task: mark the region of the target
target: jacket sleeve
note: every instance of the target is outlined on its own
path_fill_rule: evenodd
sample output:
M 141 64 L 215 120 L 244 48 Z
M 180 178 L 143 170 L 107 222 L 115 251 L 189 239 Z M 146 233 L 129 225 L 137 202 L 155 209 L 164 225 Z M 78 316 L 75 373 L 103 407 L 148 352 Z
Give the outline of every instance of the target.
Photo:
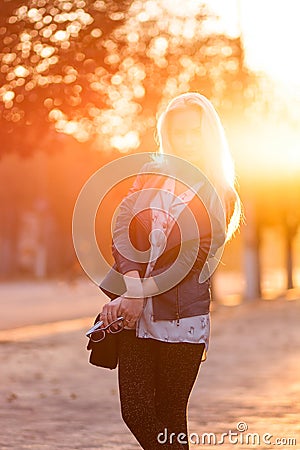
M 129 234 L 128 223 L 128 218 L 132 216 L 132 210 L 137 196 L 130 196 L 135 193 L 142 190 L 148 175 L 149 174 L 143 173 L 149 170 L 149 163 L 145 163 L 140 170 L 136 177 L 132 186 L 129 190 L 126 196 L 121 202 L 115 223 L 112 235 L 112 253 L 118 269 L 121 274 L 125 274 L 129 271 L 133 270 L 137 270 L 141 276 L 144 264 L 138 261 L 134 256 L 134 249 L 128 245 Z M 127 234 L 127 240 L 125 237 Z

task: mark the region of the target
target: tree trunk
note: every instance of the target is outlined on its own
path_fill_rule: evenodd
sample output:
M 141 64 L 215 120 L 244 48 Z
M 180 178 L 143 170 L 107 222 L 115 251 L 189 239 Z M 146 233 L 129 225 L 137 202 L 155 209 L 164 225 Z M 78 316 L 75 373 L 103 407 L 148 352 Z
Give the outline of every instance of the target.
M 294 288 L 293 275 L 293 242 L 295 235 L 296 237 L 297 229 L 296 221 L 293 221 L 293 218 L 286 214 L 284 223 L 285 231 L 285 236 L 286 258 L 286 271 L 287 289 L 291 289 Z
M 260 230 L 256 215 L 255 207 L 252 200 L 246 199 L 244 204 L 246 223 L 244 227 L 244 243 L 245 247 L 244 256 L 244 267 L 246 283 L 246 286 L 244 294 L 244 300 L 251 300 L 261 298 L 261 277 L 260 256 L 259 252 L 260 246 Z

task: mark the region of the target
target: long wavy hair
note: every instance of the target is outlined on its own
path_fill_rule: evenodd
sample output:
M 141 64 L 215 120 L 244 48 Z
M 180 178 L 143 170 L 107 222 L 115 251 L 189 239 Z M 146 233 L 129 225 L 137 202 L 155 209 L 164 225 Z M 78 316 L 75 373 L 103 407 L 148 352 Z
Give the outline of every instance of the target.
M 201 141 L 199 146 L 199 150 L 203 162 L 199 168 L 209 180 L 216 190 L 220 198 L 225 213 L 226 221 L 226 242 L 230 240 L 239 228 L 241 221 L 244 221 L 244 217 L 242 205 L 240 198 L 236 189 L 237 184 L 233 159 L 231 155 L 223 126 L 217 112 L 210 101 L 204 96 L 196 92 L 189 92 L 177 96 L 170 101 L 165 110 L 159 117 L 157 123 L 157 138 L 159 146 L 157 152 L 153 152 L 153 160 L 158 162 L 163 160 L 163 154 L 174 154 L 169 138 L 168 131 L 168 121 L 171 111 L 179 110 L 183 110 L 190 107 L 197 108 L 201 114 Z M 184 149 L 182 156 L 184 159 Z

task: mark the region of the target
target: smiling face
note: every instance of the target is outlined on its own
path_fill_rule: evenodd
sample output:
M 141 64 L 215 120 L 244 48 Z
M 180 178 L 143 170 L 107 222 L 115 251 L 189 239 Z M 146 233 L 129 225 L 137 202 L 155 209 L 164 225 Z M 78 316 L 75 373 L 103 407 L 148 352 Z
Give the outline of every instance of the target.
M 186 108 L 171 111 L 169 112 L 168 123 L 168 137 L 174 154 L 196 164 L 201 162 L 201 113 L 197 107 L 184 107 Z

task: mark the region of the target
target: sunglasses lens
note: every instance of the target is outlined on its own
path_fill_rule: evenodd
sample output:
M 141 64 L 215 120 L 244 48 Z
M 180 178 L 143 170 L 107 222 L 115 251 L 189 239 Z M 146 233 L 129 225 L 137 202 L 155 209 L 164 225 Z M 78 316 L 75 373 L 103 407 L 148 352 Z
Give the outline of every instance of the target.
M 105 336 L 105 331 L 99 330 L 95 331 L 91 334 L 91 340 L 94 342 L 98 342 L 102 340 Z
M 109 326 L 109 331 L 112 333 L 116 333 L 122 330 L 123 328 L 123 320 L 119 320 L 115 322 Z

